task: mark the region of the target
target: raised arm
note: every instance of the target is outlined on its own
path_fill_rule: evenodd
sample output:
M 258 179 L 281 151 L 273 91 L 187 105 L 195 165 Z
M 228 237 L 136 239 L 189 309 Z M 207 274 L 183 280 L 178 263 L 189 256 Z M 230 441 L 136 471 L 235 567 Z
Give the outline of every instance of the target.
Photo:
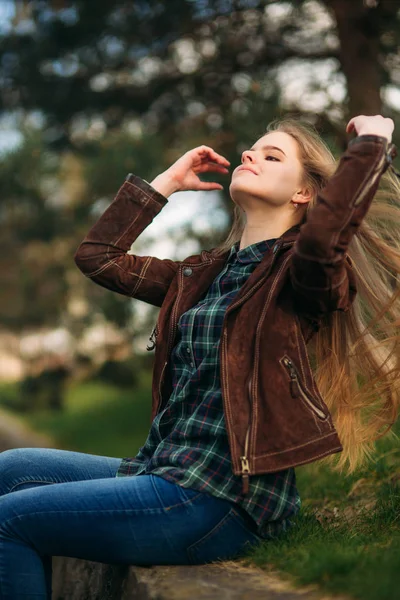
M 226 167 L 219 166 L 215 163 L 225 164 L 229 162 L 206 146 L 201 146 L 186 153 L 166 171 L 154 179 L 151 184 L 130 173 L 113 201 L 90 230 L 74 254 L 75 263 L 84 275 L 103 287 L 115 292 L 141 300 L 152 305 L 160 307 L 168 291 L 170 285 L 179 267 L 180 261 L 128 254 L 132 244 L 168 202 L 167 196 L 177 191 L 192 189 L 206 190 L 222 188 L 218 183 L 203 182 L 196 176 L 200 172 L 211 171 L 226 172 Z
M 394 127 L 393 121 L 379 116 L 370 117 L 360 116 L 351 120 L 346 128 L 348 132 L 355 130 L 358 135 L 350 142 L 329 182 L 319 194 L 316 204 L 307 217 L 307 221 L 301 226 L 299 236 L 293 248 L 293 253 L 290 265 L 290 277 L 298 310 L 310 315 L 316 316 L 335 310 L 348 311 L 356 294 L 355 276 L 346 253 L 350 243 L 368 210 L 378 187 L 380 178 L 397 154 L 395 146 L 390 144 Z

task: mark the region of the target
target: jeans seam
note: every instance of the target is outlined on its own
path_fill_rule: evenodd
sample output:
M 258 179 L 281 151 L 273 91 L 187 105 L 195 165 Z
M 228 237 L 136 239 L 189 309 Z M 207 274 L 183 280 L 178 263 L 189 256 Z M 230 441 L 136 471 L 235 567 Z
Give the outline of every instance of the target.
M 191 560 L 195 557 L 193 556 L 194 552 L 200 548 L 205 543 L 206 543 L 210 536 L 216 533 L 230 520 L 236 515 L 233 508 L 229 508 L 231 509 L 220 519 L 220 521 L 198 540 L 187 547 L 187 552 Z
M 69 510 L 47 511 L 39 511 L 27 513 L 23 515 L 18 515 L 5 520 L 0 523 L 0 537 L 2 530 L 2 526 L 11 524 L 14 520 L 20 520 L 26 517 L 35 517 L 41 515 L 64 514 L 96 514 L 123 513 L 127 514 L 132 513 L 147 513 L 151 514 L 153 512 L 162 513 L 164 509 L 97 509 L 95 510 Z
M 165 507 L 163 504 L 162 500 L 154 482 L 153 479 L 155 476 L 153 475 L 151 479 L 152 486 L 162 506 L 162 510 L 168 511 L 174 508 L 186 505 L 187 504 L 193 502 L 193 501 L 201 496 L 204 496 L 204 493 L 200 492 L 196 495 L 193 497 L 189 499 L 173 505 Z M 179 484 L 174 484 L 177 485 Z
M 250 529 L 250 528 L 247 524 L 243 516 L 233 507 L 232 510 L 234 514 L 238 517 L 238 521 L 241 526 L 245 531 L 259 540 L 262 539 L 258 534 Z
M 34 480 L 28 479 L 24 479 L 24 480 L 17 483 L 11 488 L 10 487 L 9 493 L 13 492 L 17 486 L 18 487 L 19 485 L 23 485 L 27 483 L 35 483 L 48 484 L 52 484 L 59 483 L 54 481 Z

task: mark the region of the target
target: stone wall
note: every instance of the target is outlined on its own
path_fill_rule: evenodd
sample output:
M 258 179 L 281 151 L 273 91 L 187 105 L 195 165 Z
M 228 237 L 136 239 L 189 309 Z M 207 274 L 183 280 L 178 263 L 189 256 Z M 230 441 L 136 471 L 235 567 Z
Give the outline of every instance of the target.
M 154 566 L 150 567 L 116 566 L 70 558 L 53 557 L 53 593 L 52 600 L 318 600 L 329 600 L 327 596 L 321 597 L 313 586 L 297 590 L 275 574 L 267 573 L 259 568 L 246 566 L 245 561 L 229 561 L 198 566 Z M 346 600 L 345 597 L 336 596 L 335 600 Z

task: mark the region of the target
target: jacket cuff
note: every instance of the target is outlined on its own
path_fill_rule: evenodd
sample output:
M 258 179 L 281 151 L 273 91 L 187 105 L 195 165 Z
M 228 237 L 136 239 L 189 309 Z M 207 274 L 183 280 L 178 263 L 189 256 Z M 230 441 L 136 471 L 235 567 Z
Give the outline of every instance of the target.
M 162 194 L 153 188 L 148 181 L 145 180 L 140 177 L 133 174 L 134 173 L 130 173 L 125 177 L 125 181 L 133 185 L 134 186 L 147 197 L 154 201 L 162 206 L 164 206 L 168 203 L 168 199 Z
M 360 135 L 351 140 L 348 144 L 348 146 L 352 146 L 352 145 L 364 142 L 374 142 L 383 143 L 385 147 L 388 145 L 388 141 L 386 137 L 377 135 L 369 134 L 363 134 L 365 135 Z
M 349 147 L 365 142 L 369 142 L 380 143 L 383 145 L 386 157 L 384 173 L 390 165 L 394 171 L 392 164 L 395 157 L 398 155 L 397 148 L 394 143 L 390 142 L 389 144 L 387 137 L 377 135 L 369 134 L 365 134 L 356 137 L 348 143 L 348 147 Z M 397 177 L 400 175 L 396 173 Z

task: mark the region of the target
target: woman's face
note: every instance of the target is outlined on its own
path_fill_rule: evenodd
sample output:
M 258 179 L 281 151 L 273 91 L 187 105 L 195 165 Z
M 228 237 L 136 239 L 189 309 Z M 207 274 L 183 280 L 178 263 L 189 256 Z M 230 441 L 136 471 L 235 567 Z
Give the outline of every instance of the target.
M 302 178 L 303 174 L 303 168 L 299 158 L 297 142 L 290 135 L 283 132 L 275 131 L 267 134 L 260 138 L 249 150 L 245 150 L 242 154 L 241 164 L 233 171 L 229 190 L 232 200 L 244 210 L 259 207 L 261 203 L 267 204 L 271 207 L 282 207 L 292 201 L 297 201 L 300 197 L 293 198 L 296 193 L 303 190 Z

